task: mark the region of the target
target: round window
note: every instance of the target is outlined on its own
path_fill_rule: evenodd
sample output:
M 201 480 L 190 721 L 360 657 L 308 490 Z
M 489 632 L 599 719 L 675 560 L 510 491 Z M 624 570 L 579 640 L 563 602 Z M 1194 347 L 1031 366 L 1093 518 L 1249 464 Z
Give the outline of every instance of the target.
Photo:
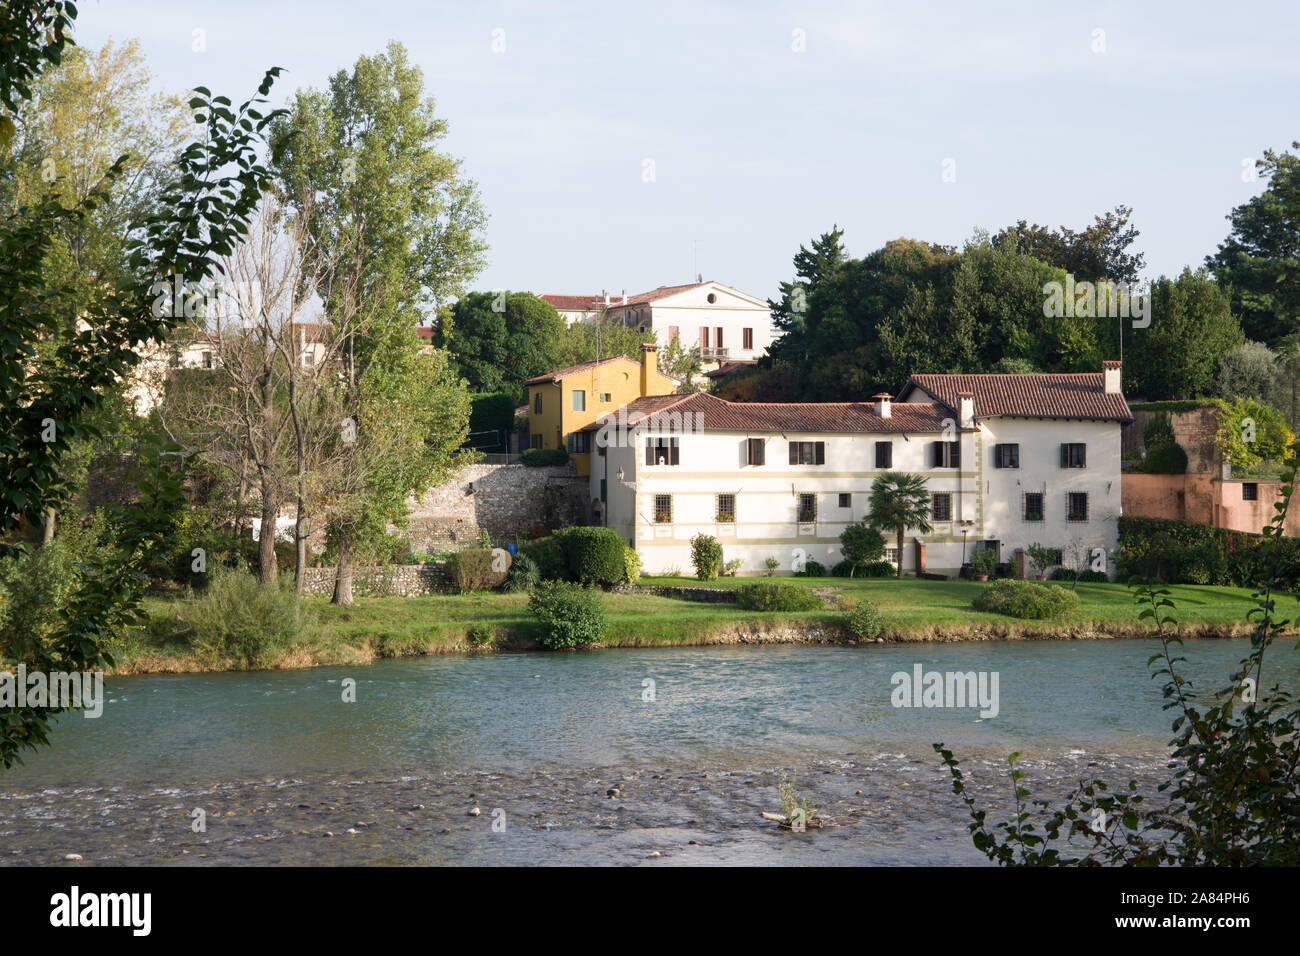
M 716 302 L 716 295 L 713 293 L 709 293 L 707 296 L 708 303 L 712 304 Z

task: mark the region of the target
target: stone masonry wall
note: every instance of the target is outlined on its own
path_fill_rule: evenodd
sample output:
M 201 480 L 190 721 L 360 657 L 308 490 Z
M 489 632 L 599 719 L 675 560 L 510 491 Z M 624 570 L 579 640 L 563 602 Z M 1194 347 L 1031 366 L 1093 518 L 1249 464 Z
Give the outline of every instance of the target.
M 355 596 L 412 596 L 452 592 L 443 562 L 432 562 L 418 565 L 360 566 L 354 568 L 353 590 Z M 333 595 L 336 573 L 336 567 L 305 568 L 304 589 L 311 594 L 328 597 Z
M 1187 474 L 1212 474 L 1217 477 L 1221 468 L 1221 457 L 1215 445 L 1215 437 L 1218 427 L 1218 412 L 1215 408 L 1207 407 L 1184 412 L 1169 413 L 1169 417 L 1177 442 L 1184 450 L 1188 457 Z M 1144 451 L 1143 428 L 1158 412 L 1134 410 L 1134 422 L 1123 430 L 1123 456 L 1127 461 L 1141 458 Z
M 410 502 L 409 530 L 407 534 L 416 553 L 452 551 L 477 541 L 480 528 L 485 528 L 495 541 L 507 542 L 531 529 L 541 527 L 552 528 L 586 523 L 589 486 L 587 477 L 578 477 L 572 462 L 563 466 L 529 467 L 521 464 L 495 465 L 478 464 L 466 467 L 456 478 L 430 491 L 417 501 Z

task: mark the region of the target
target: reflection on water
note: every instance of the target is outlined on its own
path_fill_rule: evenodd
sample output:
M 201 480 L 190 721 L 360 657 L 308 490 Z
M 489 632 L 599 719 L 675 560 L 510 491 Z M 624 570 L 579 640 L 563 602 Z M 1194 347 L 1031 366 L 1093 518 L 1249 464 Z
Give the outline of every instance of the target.
M 973 762 L 977 780 L 997 784 L 1007 752 L 1025 750 L 1043 787 L 1063 789 L 1096 764 L 1114 775 L 1154 781 L 1169 734 L 1158 682 L 1150 680 L 1145 661 L 1158 645 L 1145 641 L 892 646 L 619 650 L 571 654 L 509 654 L 388 661 L 364 667 L 250 674 L 190 675 L 110 679 L 104 718 L 66 717 L 52 735 L 56 745 L 0 778 L 0 861 L 44 863 L 78 851 L 90 862 L 632 863 L 659 851 L 662 862 L 981 862 L 970 846 L 963 812 L 929 746 L 941 739 Z M 894 708 L 890 675 L 917 665 L 928 671 L 997 671 L 1000 714 L 982 721 L 975 710 Z M 759 811 L 776 809 L 775 787 L 783 772 L 839 825 L 813 834 L 784 834 L 758 819 Z M 1189 642 L 1190 673 L 1204 689 L 1218 688 L 1249 646 L 1247 641 Z M 207 813 L 208 832 L 192 833 L 188 813 L 199 806 Z M 356 703 L 342 702 L 346 678 L 356 680 Z

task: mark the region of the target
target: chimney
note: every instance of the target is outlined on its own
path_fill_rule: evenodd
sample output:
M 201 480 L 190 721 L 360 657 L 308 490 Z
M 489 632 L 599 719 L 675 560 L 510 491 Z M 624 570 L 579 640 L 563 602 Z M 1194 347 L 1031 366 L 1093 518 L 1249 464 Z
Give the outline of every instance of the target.
M 891 416 L 891 404 L 892 398 L 889 393 L 882 392 L 873 396 L 874 408 L 875 413 L 882 419 L 889 419 Z
M 974 397 L 972 392 L 958 392 L 958 424 L 960 428 L 965 429 L 974 427 Z
M 622 292 L 622 304 L 627 306 L 628 299 L 627 294 L 625 288 Z
M 604 302 L 605 306 L 609 306 L 611 302 L 609 293 L 604 293 Z
M 654 375 L 657 371 L 657 345 L 652 343 L 646 343 L 641 346 L 642 357 L 641 370 L 640 395 L 644 397 L 651 394 L 650 389 Z
M 1102 369 L 1104 390 L 1105 394 L 1122 394 L 1121 378 L 1122 366 L 1120 361 L 1107 360 L 1102 362 Z

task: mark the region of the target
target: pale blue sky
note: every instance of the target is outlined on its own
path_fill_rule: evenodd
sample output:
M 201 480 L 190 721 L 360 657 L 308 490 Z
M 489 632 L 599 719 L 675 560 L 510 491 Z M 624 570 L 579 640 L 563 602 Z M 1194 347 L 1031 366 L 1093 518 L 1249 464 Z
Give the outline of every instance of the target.
M 740 2 L 462 3 L 88 0 L 80 5 L 78 41 L 84 45 L 137 36 L 161 87 L 175 91 L 201 84 L 240 102 L 272 64 L 287 69 L 274 94 L 281 101 L 299 86 L 322 86 L 330 74 L 395 38 L 406 45 L 450 126 L 448 145 L 478 182 L 489 214 L 490 265 L 474 286 L 548 292 L 638 291 L 691 281 L 696 239 L 700 273 L 762 297 L 773 295 L 799 244 L 839 222 L 851 255 L 862 255 L 899 235 L 959 245 L 978 227 L 995 229 L 1019 219 L 1080 227 L 1117 203 L 1131 204 L 1150 275 L 1198 265 L 1226 234 L 1225 214 L 1260 188 L 1242 181 L 1242 160 L 1300 139 L 1300 5 L 1293 3 L 1067 3 L 790 3 Z M 207 52 L 191 51 L 194 29 L 206 30 Z M 942 182 L 942 161 L 955 159 L 956 182 Z M 646 159 L 654 161 L 655 182 L 642 181 Z M 1104 30 L 1105 52 L 1093 52 L 1096 29 Z M 506 49 L 492 50 L 497 29 Z M 797 29 L 807 48 L 795 52 Z

